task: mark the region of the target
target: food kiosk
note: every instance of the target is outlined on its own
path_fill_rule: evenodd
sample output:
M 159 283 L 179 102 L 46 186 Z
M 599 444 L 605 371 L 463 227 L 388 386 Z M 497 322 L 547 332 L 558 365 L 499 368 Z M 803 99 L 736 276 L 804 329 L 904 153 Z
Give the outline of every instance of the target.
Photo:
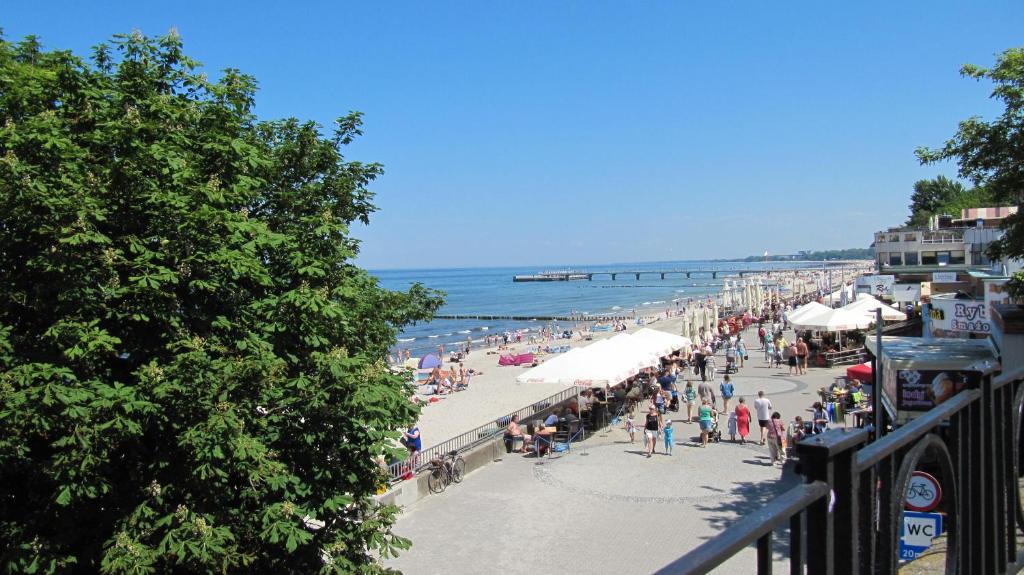
M 985 376 L 1000 369 L 998 353 L 990 339 L 928 339 L 912 337 L 882 337 L 880 355 L 877 340 L 868 337 L 866 344 L 869 351 L 876 356 L 879 367 L 877 372 L 881 379 L 880 384 L 876 387 L 889 420 L 896 426 L 905 424 L 965 389 L 978 387 Z

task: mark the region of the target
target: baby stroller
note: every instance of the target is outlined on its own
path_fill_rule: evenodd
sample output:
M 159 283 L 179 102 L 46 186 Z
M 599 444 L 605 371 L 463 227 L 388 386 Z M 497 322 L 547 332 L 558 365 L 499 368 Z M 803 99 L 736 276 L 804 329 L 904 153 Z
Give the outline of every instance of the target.
M 737 358 L 737 351 L 735 347 L 729 347 L 726 351 L 726 361 L 725 374 L 733 374 L 738 373 Z
M 679 412 L 679 393 L 673 392 L 668 406 L 668 410 L 674 412 Z
M 716 414 L 716 416 L 712 420 L 712 427 L 708 435 L 708 440 L 717 443 L 721 443 L 722 433 L 719 423 L 720 421 L 720 414 Z

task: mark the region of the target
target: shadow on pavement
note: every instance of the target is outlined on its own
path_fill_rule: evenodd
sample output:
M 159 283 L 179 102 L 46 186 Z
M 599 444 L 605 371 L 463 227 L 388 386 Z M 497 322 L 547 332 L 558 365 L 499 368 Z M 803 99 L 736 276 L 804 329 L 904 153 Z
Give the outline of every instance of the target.
M 775 481 L 750 482 L 738 481 L 732 482 L 726 489 L 714 488 L 721 491 L 731 493 L 734 497 L 724 500 L 716 500 L 712 503 L 695 505 L 697 509 L 705 513 L 705 522 L 719 531 L 724 530 L 734 524 L 741 523 L 747 514 L 761 508 L 787 490 L 802 483 L 802 476 L 795 473 L 792 465 L 787 465 L 781 470 L 781 477 Z M 787 560 L 790 547 L 788 522 L 774 530 L 772 544 L 774 559 L 780 561 Z M 762 466 L 764 462 L 753 460 L 744 460 L 744 463 Z M 751 570 L 756 567 L 752 563 Z M 713 488 L 705 486 L 706 490 Z

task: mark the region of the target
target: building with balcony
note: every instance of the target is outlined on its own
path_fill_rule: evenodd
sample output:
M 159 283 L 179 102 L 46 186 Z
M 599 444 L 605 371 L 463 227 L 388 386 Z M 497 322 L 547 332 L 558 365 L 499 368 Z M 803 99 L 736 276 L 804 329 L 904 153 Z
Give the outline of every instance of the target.
M 927 228 L 897 227 L 875 233 L 874 244 L 876 262 L 880 273 L 909 274 L 926 274 L 937 270 L 950 271 L 990 270 L 1003 267 L 1006 262 L 992 262 L 986 254 L 989 244 L 1003 236 L 1004 231 L 999 227 L 1003 219 L 1017 211 L 1016 207 L 963 209 L 959 220 L 947 215 L 933 216 Z

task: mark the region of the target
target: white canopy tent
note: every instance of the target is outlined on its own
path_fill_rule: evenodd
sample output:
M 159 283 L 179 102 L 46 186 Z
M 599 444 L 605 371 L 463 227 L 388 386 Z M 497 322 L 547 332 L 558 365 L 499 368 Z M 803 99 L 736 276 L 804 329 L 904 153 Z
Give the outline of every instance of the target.
M 872 320 L 876 317 L 875 310 L 882 309 L 882 319 L 903 321 L 907 319 L 906 314 L 891 307 L 868 294 L 860 294 L 864 296 L 845 306 L 843 309 L 856 313 L 867 314 Z
M 688 347 L 692 345 L 692 341 L 688 338 L 657 330 L 646 328 L 642 328 L 631 336 L 638 339 L 649 345 L 649 347 L 661 356 L 666 356 L 674 351 Z
M 536 367 L 524 372 L 515 379 L 519 383 L 561 383 L 567 385 L 614 385 L 638 373 L 642 368 L 657 366 L 663 353 L 657 351 L 664 346 L 655 342 L 653 338 L 639 338 L 626 334 L 620 334 L 612 338 L 598 341 L 585 347 L 577 348 L 549 360 Z M 670 334 L 663 335 L 688 341 L 684 338 Z
M 811 302 L 786 313 L 786 319 L 792 324 L 799 324 L 801 319 L 824 313 L 832 309 L 817 302 Z
M 585 355 L 587 347 L 572 349 L 520 374 L 516 379 L 517 383 L 559 383 L 571 378 L 579 364 L 576 360 L 578 356 Z
M 611 345 L 603 353 L 616 356 L 618 361 L 625 365 L 635 366 L 634 374 L 641 369 L 658 365 L 663 354 L 657 352 L 652 344 L 625 333 L 621 333 L 606 341 Z
M 805 315 L 794 321 L 790 320 L 796 328 L 820 331 L 841 331 L 866 328 L 870 325 L 871 321 L 866 315 L 844 309 L 825 309 L 827 310 L 818 314 Z

